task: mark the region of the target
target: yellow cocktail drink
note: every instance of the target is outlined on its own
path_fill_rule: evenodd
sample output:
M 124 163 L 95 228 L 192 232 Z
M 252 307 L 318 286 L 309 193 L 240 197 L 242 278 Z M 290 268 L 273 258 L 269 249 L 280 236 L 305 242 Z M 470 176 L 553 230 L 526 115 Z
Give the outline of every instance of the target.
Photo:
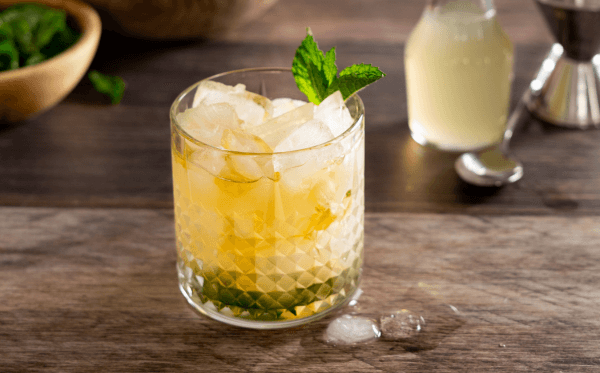
M 345 105 L 340 97 L 317 106 L 299 101 L 259 95 L 237 86 L 223 88 L 208 81 L 185 92 L 172 108 L 172 153 L 176 230 L 180 287 L 190 303 L 201 312 L 219 320 L 241 326 L 260 328 L 282 327 L 305 322 L 344 302 L 356 289 L 360 277 L 363 251 L 364 189 L 364 129 L 362 104 L 357 96 L 351 97 Z M 224 81 L 236 81 L 250 85 L 258 78 L 267 89 L 287 82 L 288 70 L 256 70 L 226 75 Z M 195 96 L 193 101 L 185 95 Z

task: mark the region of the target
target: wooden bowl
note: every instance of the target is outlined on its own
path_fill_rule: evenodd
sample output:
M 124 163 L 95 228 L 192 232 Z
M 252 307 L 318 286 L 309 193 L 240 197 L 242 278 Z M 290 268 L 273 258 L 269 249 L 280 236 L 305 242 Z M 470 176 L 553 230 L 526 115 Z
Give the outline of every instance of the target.
M 226 34 L 230 31 L 257 19 L 278 1 L 275 0 L 129 0 L 86 0 L 100 12 L 105 28 L 132 37 L 149 40 L 162 40 L 208 38 L 216 37 Z
M 97 50 L 102 28 L 100 18 L 96 11 L 88 5 L 77 0 L 0 0 L 0 9 L 5 9 L 17 3 L 33 2 L 65 10 L 68 18 L 74 21 L 77 29 L 81 34 L 77 42 L 59 55 L 35 65 L 7 71 L 0 72 L 0 123 L 21 121 L 36 115 L 54 106 L 73 90 L 87 70 Z

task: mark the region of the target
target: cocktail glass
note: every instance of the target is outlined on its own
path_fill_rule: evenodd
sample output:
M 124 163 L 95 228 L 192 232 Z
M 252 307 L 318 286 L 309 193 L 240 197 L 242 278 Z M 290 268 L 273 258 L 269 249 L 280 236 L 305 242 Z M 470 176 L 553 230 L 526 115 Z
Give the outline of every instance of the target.
M 201 81 L 182 92 L 170 109 L 178 276 L 181 291 L 190 305 L 201 313 L 219 321 L 242 327 L 268 329 L 296 326 L 319 318 L 349 300 L 359 283 L 363 258 L 364 216 L 364 108 L 359 96 L 353 95 L 345 101 L 354 122 L 344 133 L 326 143 L 306 149 L 276 153 L 248 153 L 226 150 L 212 146 L 190 135 L 178 120 L 179 114 L 192 107 L 197 89 Z M 247 90 L 272 99 L 283 97 L 305 99 L 298 89 L 290 69 L 265 68 L 240 70 L 214 76 L 207 79 L 229 85 L 244 84 Z

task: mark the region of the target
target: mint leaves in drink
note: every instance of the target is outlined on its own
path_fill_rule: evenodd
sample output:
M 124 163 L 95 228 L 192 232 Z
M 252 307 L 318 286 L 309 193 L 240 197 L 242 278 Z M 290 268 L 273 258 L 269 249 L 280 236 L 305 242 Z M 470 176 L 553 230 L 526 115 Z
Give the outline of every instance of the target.
M 339 90 L 345 100 L 354 93 L 386 75 L 376 67 L 369 64 L 356 64 L 344 69 L 338 74 L 338 69 L 335 63 L 335 46 L 324 54 L 319 48 L 313 36 L 311 31 L 308 27 L 306 37 L 296 51 L 292 66 L 292 70 L 297 86 L 307 97 L 309 101 L 317 105 L 331 94 Z

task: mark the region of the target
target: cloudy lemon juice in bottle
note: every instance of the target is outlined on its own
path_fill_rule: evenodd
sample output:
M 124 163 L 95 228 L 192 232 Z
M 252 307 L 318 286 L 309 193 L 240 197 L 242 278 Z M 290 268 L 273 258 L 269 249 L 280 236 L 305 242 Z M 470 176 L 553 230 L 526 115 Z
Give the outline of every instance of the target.
M 443 1 L 429 0 L 422 17 L 407 41 L 405 53 L 405 66 L 407 90 L 409 125 L 413 139 L 422 145 L 430 145 L 443 150 L 463 151 L 481 148 L 501 140 L 508 112 L 513 63 L 513 46 L 497 21 L 492 0 L 471 0 Z

